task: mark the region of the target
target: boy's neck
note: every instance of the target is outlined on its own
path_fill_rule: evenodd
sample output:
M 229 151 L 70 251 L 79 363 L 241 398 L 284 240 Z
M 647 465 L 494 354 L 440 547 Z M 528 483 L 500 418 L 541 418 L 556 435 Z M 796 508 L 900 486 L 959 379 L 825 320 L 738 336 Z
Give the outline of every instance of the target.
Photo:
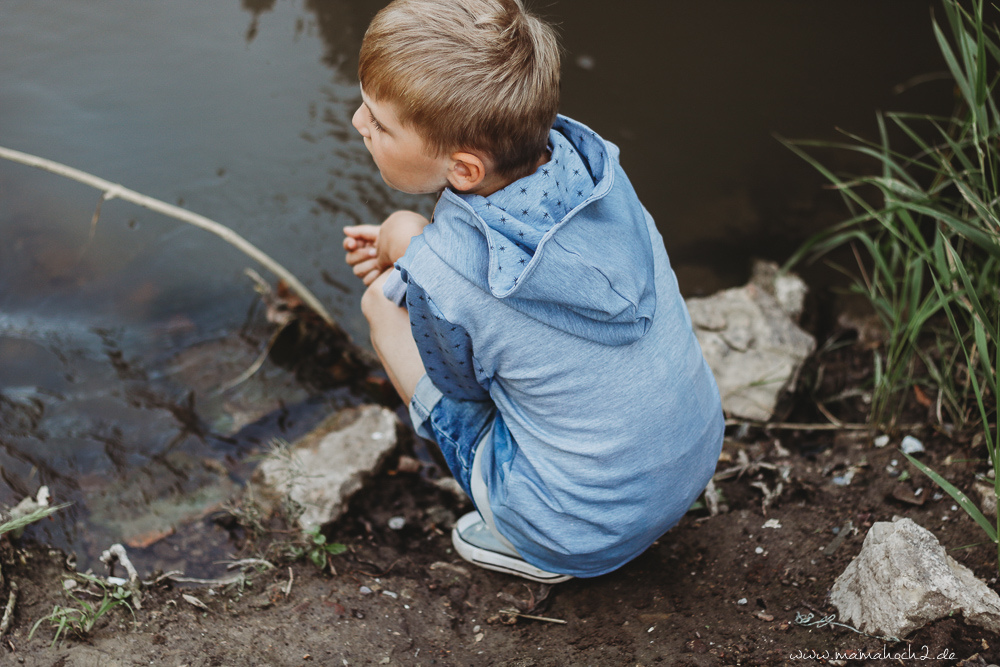
M 523 177 L 504 178 L 491 174 L 477 187 L 471 190 L 462 191 L 462 194 L 475 194 L 483 197 L 487 197 L 499 191 Z M 550 160 L 550 152 L 546 149 L 532 169 L 532 173 Z

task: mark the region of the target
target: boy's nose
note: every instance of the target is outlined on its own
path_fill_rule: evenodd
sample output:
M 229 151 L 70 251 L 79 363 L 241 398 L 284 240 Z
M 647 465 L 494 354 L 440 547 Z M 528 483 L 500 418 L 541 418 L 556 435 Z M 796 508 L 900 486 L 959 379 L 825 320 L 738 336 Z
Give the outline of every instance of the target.
M 368 137 L 368 126 L 364 114 L 365 106 L 363 103 L 356 111 L 352 118 L 352 124 L 359 133 L 364 137 Z

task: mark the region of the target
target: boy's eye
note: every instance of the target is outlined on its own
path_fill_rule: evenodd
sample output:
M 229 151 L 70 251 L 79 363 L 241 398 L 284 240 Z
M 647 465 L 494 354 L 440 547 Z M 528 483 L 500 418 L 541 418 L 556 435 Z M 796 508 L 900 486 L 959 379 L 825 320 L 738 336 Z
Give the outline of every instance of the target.
M 371 112 L 369 112 L 370 120 L 374 127 L 378 131 L 384 131 L 384 129 L 379 122 L 374 116 Z

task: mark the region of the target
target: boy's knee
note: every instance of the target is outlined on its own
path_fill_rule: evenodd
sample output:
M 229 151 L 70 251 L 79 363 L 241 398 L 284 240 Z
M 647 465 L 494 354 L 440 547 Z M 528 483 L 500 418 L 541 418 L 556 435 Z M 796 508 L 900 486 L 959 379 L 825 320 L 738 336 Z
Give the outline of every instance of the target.
M 416 224 L 423 226 L 427 224 L 427 219 L 423 216 L 411 210 L 397 210 L 388 216 L 383 223 L 406 224 Z
M 389 308 L 398 308 L 383 294 L 383 286 L 391 271 L 391 269 L 384 272 L 380 276 L 367 287 L 361 298 L 361 309 L 371 328 L 381 319 L 380 315 L 385 312 Z

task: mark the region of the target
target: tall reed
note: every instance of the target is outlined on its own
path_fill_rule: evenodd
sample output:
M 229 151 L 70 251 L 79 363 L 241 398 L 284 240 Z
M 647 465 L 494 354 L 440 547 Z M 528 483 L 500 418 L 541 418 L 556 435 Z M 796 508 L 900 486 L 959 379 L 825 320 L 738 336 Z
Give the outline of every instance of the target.
M 1000 347 L 1000 119 L 995 98 L 1000 60 L 1000 32 L 986 22 L 984 0 L 941 0 L 948 33 L 937 20 L 932 20 L 934 34 L 954 83 L 955 111 L 947 117 L 924 114 L 893 113 L 878 117 L 879 139 L 873 142 L 850 134 L 844 143 L 785 141 L 786 145 L 824 174 L 843 196 L 852 217 L 809 240 L 788 262 L 788 266 L 850 244 L 859 258 L 860 274 L 853 288 L 867 297 L 887 330 L 885 345 L 876 352 L 871 422 L 873 426 L 891 431 L 916 377 L 918 362 L 937 391 L 937 415 L 954 427 L 981 429 L 996 478 L 995 494 L 1000 495 L 1000 435 L 995 424 L 1000 407 Z M 878 166 L 876 173 L 850 177 L 836 175 L 806 150 L 819 146 L 846 149 L 873 158 Z M 997 544 L 1000 563 L 1000 518 L 987 519 L 959 490 L 912 458 L 965 508 Z M 894 125 L 916 146 L 915 154 L 902 154 L 890 145 L 889 130 Z

